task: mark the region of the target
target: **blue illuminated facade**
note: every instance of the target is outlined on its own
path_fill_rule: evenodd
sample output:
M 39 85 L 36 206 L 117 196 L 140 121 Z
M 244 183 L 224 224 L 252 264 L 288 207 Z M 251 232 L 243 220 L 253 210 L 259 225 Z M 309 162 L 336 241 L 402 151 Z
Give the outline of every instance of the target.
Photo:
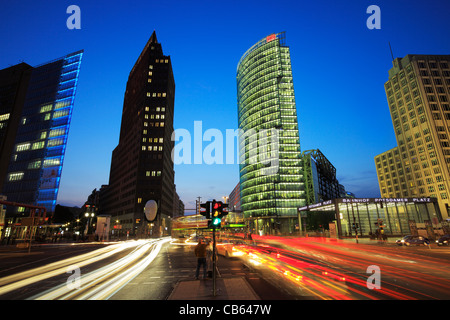
M 83 51 L 79 51 L 61 58 L 33 68 L 31 74 L 15 138 L 15 143 L 11 153 L 8 169 L 3 187 L 2 194 L 6 195 L 8 201 L 37 205 L 45 207 L 49 213 L 54 212 L 57 198 L 69 130 Z

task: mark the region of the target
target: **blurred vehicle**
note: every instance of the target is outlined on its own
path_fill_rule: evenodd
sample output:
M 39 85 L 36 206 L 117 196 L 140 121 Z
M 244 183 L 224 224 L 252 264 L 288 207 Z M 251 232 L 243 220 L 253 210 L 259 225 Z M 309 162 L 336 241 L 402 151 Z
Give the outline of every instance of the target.
M 440 238 L 437 240 L 436 241 L 436 242 L 439 246 L 444 245 L 449 245 L 450 239 L 450 234 L 446 234 L 444 235 Z
M 243 244 L 243 242 L 238 240 L 224 240 L 221 242 L 216 244 L 217 254 L 228 258 L 242 256 L 244 252 L 239 249 L 239 246 Z
M 402 238 L 403 239 L 396 240 L 396 244 L 399 245 L 407 245 L 405 246 L 414 245 L 429 245 L 430 243 L 429 239 L 425 237 L 421 236 L 418 236 L 408 235 Z

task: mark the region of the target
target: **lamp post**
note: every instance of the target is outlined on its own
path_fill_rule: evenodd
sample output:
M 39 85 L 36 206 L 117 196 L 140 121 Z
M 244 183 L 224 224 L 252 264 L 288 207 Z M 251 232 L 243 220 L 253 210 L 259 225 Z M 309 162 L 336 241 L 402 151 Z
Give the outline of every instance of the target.
M 85 235 L 88 235 L 89 233 L 89 229 L 91 225 L 91 218 L 93 219 L 95 215 L 96 214 L 92 212 L 92 213 L 87 212 L 86 211 L 85 216 L 87 219 Z

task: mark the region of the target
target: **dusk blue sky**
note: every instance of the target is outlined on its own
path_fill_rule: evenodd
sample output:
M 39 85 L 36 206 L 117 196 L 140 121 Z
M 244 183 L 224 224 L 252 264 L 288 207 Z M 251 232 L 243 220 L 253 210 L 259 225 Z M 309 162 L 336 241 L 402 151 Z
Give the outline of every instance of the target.
M 247 49 L 267 35 L 285 31 L 287 44 L 290 48 L 299 125 L 301 150 L 320 149 L 336 168 L 339 181 L 358 197 L 380 197 L 373 157 L 394 147 L 396 143 L 384 89 L 392 63 L 389 41 L 395 58 L 410 54 L 450 54 L 450 2 L 446 0 L 410 1 L 334 1 L 330 0 L 318 1 L 197 1 L 193 0 L 177 1 L 89 1 L 76 0 L 72 1 L 3 1 L 0 5 L 0 69 L 22 62 L 35 66 L 84 48 L 84 52 L 57 203 L 70 206 L 81 206 L 93 189 L 108 183 L 112 151 L 118 143 L 124 94 L 129 73 L 154 29 L 165 54 L 171 56 L 176 86 L 174 128 L 193 131 L 194 121 L 202 121 L 203 132 L 210 128 L 219 129 L 225 137 L 225 129 L 237 129 L 236 69 L 238 61 Z M 238 163 L 218 165 L 175 165 L 175 178 L 177 191 L 187 208 L 193 208 L 198 195 L 204 200 L 217 199 L 229 194 L 239 181 Z M 73 4 L 81 8 L 81 30 L 70 30 L 66 27 L 67 7 Z M 371 4 L 381 8 L 381 29 L 368 30 L 366 22 L 370 15 L 365 12 Z M 210 142 L 203 142 L 204 149 Z

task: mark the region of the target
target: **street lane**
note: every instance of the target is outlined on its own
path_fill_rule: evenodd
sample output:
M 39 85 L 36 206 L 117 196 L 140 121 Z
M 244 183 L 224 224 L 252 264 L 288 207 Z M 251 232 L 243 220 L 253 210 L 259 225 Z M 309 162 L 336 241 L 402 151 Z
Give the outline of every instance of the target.
M 448 270 L 450 262 L 449 248 L 427 247 L 399 247 L 394 244 L 357 243 L 341 240 L 332 240 L 324 238 L 303 238 L 257 237 L 258 247 L 248 246 L 249 252 L 246 257 L 249 261 L 261 259 L 260 268 L 269 269 L 275 274 L 279 274 L 279 280 L 284 282 L 294 296 L 316 299 L 350 299 L 354 300 L 367 299 L 396 299 L 407 300 L 418 299 L 422 300 L 445 299 L 450 299 L 450 278 Z M 381 289 L 369 289 L 368 281 L 373 272 L 367 272 L 370 266 L 379 267 L 380 283 Z M 267 254 L 267 247 L 277 251 L 277 256 Z M 266 247 L 265 252 L 261 250 L 263 243 Z
M 140 268 L 145 268 L 157 254 L 150 250 L 150 254 L 145 253 L 161 242 L 165 242 L 171 240 L 169 238 L 160 240 L 151 240 L 129 241 L 111 244 L 91 251 L 47 264 L 42 264 L 37 267 L 28 269 L 0 278 L 0 299 L 24 299 L 28 298 L 35 299 L 55 299 L 59 298 L 68 299 L 76 297 L 86 299 L 91 296 L 79 294 L 83 291 L 87 291 L 89 287 L 93 288 L 98 286 L 100 282 L 105 282 L 115 276 L 119 276 L 118 271 L 122 270 L 122 276 L 140 272 Z M 77 290 L 79 282 L 84 290 Z M 70 292 L 78 292 L 75 296 L 68 295 Z M 26 261 L 30 258 L 24 255 L 22 260 Z M 115 288 L 116 284 L 110 288 Z M 44 291 L 46 295 L 42 296 Z
M 256 237 L 256 242 L 236 246 L 236 250 L 242 250 L 242 256 L 231 258 L 219 257 L 217 263 L 220 277 L 244 277 L 262 300 L 415 300 L 446 300 L 450 298 L 450 277 L 448 271 L 450 263 L 450 247 L 399 247 L 394 244 L 359 243 L 321 238 Z M 39 251 L 35 251 L 40 263 L 33 261 L 33 255 L 14 256 L 17 267 L 5 262 L 7 272 L 0 270 L 0 300 L 16 299 L 49 300 L 53 299 L 74 300 L 166 300 L 178 281 L 193 280 L 197 261 L 193 251 L 196 242 L 183 241 L 167 238 L 113 243 L 92 248 L 86 252 L 85 246 L 79 253 L 75 246 L 66 248 L 57 260 L 58 255 L 53 250 L 48 261 Z M 379 267 L 379 288 L 369 288 L 372 272 L 368 270 L 369 266 Z M 0 258 L 0 262 L 9 260 Z M 17 254 L 12 252 L 3 254 Z M 72 255 L 69 248 L 73 249 Z

